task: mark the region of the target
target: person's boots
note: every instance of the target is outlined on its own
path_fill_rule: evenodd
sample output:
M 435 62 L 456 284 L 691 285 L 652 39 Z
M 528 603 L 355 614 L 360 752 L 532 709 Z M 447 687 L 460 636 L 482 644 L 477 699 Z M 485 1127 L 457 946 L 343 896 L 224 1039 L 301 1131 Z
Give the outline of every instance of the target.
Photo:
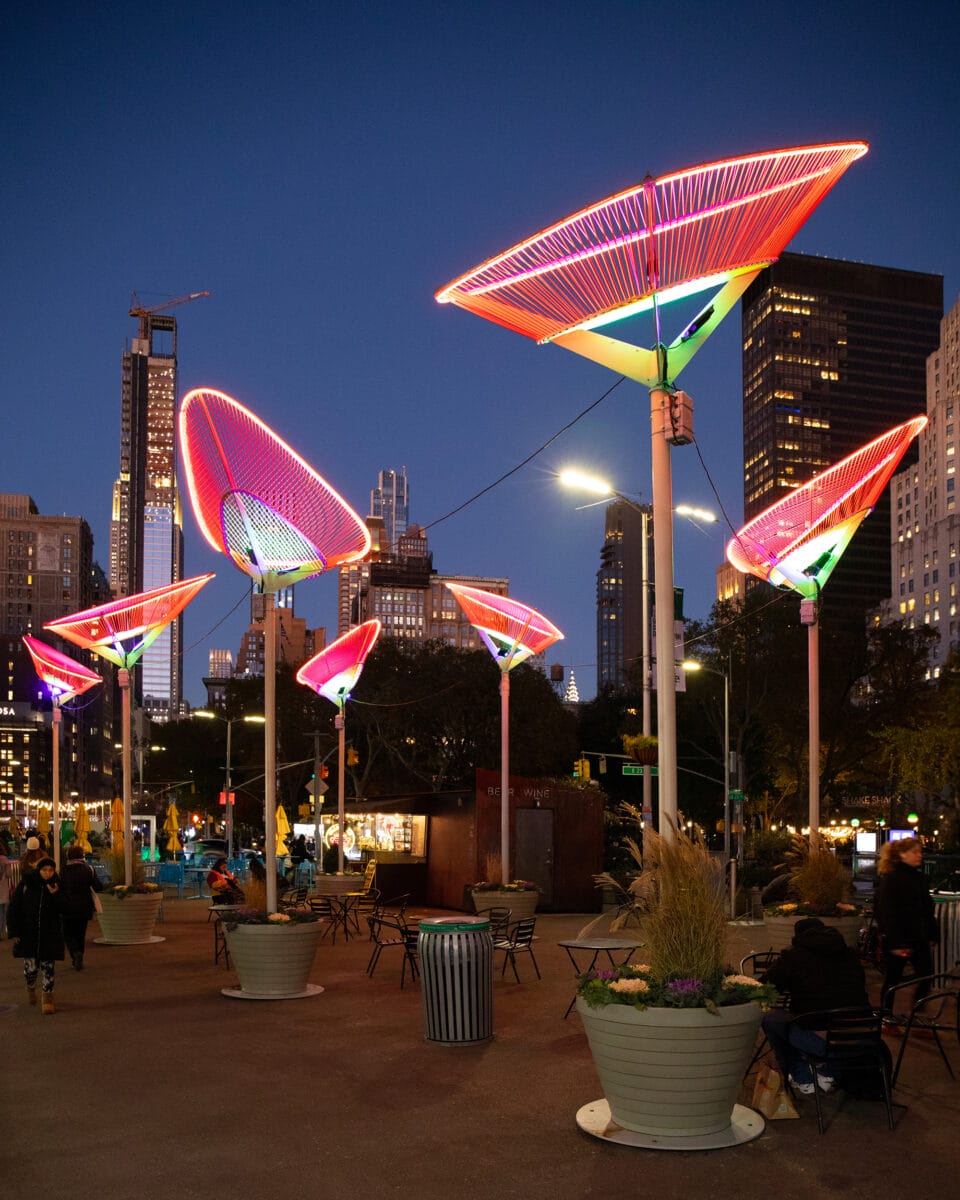
M 73 963 L 74 967 L 77 971 L 81 971 L 83 968 L 83 952 L 77 952 L 73 957 Z
M 53 999 L 52 993 L 42 993 L 41 1000 L 41 1014 L 44 1015 L 52 1014 L 56 1011 Z
M 36 1005 L 37 1001 L 36 987 L 27 986 L 27 996 L 29 1005 Z

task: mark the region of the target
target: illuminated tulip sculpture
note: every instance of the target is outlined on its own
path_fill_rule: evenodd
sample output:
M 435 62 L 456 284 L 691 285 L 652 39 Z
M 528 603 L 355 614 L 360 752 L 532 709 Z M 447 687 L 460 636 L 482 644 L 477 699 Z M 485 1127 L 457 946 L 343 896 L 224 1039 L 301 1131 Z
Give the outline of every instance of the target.
M 117 668 L 122 703 L 121 726 L 123 787 L 124 873 L 127 886 L 133 882 L 131 735 L 131 717 L 130 672 L 144 652 L 214 576 L 207 574 L 122 598 L 46 624 L 45 628 L 113 663 Z
M 509 670 L 531 656 L 542 652 L 565 635 L 541 614 L 531 607 L 511 598 L 464 585 L 448 583 L 448 587 L 495 660 L 500 670 L 501 720 L 501 881 L 506 884 L 511 880 L 510 866 L 509 707 Z
M 54 856 L 58 870 L 60 865 L 60 802 L 61 788 L 60 765 L 60 747 L 62 722 L 61 703 L 85 692 L 103 681 L 101 677 L 61 652 L 31 636 L 25 634 L 22 639 L 30 654 L 37 674 L 50 691 L 53 703 L 52 724 L 52 772 L 53 776 L 52 799 L 52 809 Z
M 928 422 L 922 415 L 884 434 L 790 493 L 742 528 L 727 544 L 727 559 L 741 572 L 798 592 L 802 596 L 801 621 L 808 626 L 808 769 L 809 823 L 811 843 L 817 844 L 820 814 L 819 775 L 820 728 L 819 711 L 819 607 L 821 590 L 863 520 L 870 513 L 912 441 Z
M 692 402 L 674 387 L 677 376 L 763 268 L 772 263 L 849 165 L 867 151 L 865 143 L 855 142 L 788 149 L 721 161 L 653 179 L 590 206 L 477 267 L 437 292 L 439 302 L 453 303 L 542 343 L 553 343 L 606 366 L 651 390 L 652 480 L 655 563 L 655 603 L 658 613 L 673 613 L 672 484 L 669 446 L 692 441 Z M 656 627 L 660 821 L 662 835 L 676 827 L 677 803 L 675 665 L 672 621 L 659 620 Z M 673 301 L 710 291 L 711 299 L 668 345 L 661 340 L 660 307 Z M 644 312 L 653 313 L 655 344 L 648 350 L 596 332 L 598 328 Z
M 274 594 L 277 590 L 344 564 L 364 558 L 371 543 L 365 523 L 324 479 L 249 410 L 225 394 L 211 389 L 194 389 L 184 398 L 179 416 L 185 473 L 195 518 L 205 539 L 253 580 L 264 596 L 265 844 L 268 910 L 276 910 L 276 636 Z
M 344 867 L 345 809 L 345 705 L 362 671 L 365 661 L 381 632 L 381 622 L 374 619 L 353 628 L 322 650 L 299 669 L 296 676 L 298 682 L 310 688 L 336 705 L 338 710 L 335 722 L 338 734 L 338 870 L 342 874 Z M 318 793 L 315 799 L 319 805 L 320 798 Z

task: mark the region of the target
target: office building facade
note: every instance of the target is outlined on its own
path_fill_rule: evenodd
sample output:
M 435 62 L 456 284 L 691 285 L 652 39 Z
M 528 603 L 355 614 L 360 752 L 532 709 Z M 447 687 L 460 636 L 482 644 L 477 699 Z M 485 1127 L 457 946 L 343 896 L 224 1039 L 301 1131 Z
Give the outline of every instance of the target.
M 631 680 L 642 681 L 643 590 L 642 560 L 644 527 L 648 538 L 648 584 L 653 584 L 654 568 L 652 507 L 648 504 L 634 507 L 616 499 L 605 507 L 605 539 L 600 552 L 601 564 L 596 576 L 597 600 L 597 690 L 611 689 L 620 690 Z
M 37 676 L 22 637 L 27 634 L 48 642 L 105 677 L 105 686 L 95 690 L 83 704 L 64 706 L 61 764 L 65 798 L 73 791 L 85 799 L 103 799 L 112 792 L 112 750 L 109 672 L 95 656 L 44 632 L 44 624 L 107 599 L 97 582 L 104 576 L 93 560 L 93 538 L 87 521 L 80 517 L 42 515 L 31 496 L 20 494 L 1 494 L 0 499 L 0 636 L 4 665 L 0 681 L 0 814 L 25 811 L 22 805 L 49 800 L 52 793 L 51 704 L 48 691 Z
M 960 299 L 941 322 L 939 344 L 926 361 L 927 426 L 919 436 L 918 462 L 896 473 L 891 484 L 891 597 L 881 608 L 879 620 L 903 620 L 911 629 L 925 624 L 940 636 L 932 647 L 930 672 L 935 678 L 951 650 L 956 648 L 960 639 L 958 604 L 960 529 L 956 483 L 960 405 Z
M 925 411 L 926 358 L 937 346 L 943 306 L 942 276 L 786 253 L 754 281 L 743 297 L 742 313 L 744 516 L 749 521 L 790 491 L 891 428 Z M 823 619 L 851 632 L 863 629 L 866 613 L 889 593 L 890 557 L 889 533 L 890 495 L 887 491 L 855 537 L 822 594 Z

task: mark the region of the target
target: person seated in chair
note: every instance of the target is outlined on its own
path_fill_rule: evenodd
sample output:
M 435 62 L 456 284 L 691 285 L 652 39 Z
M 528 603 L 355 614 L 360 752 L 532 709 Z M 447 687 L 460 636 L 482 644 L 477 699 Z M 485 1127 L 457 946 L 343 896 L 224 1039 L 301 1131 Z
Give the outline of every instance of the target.
M 796 1090 L 803 1094 L 812 1094 L 815 1086 L 813 1074 L 809 1064 L 797 1054 L 797 1049 L 817 1054 L 825 1049 L 824 1040 L 816 1030 L 804 1028 L 793 1021 L 793 1016 L 832 1009 L 868 1006 L 864 973 L 857 951 L 847 945 L 837 929 L 826 926 L 818 917 L 799 919 L 795 924 L 792 944 L 766 972 L 766 981 L 789 996 L 789 1010 L 775 1009 L 763 1016 L 763 1028 L 784 1078 L 790 1077 Z M 818 1073 L 815 1083 L 828 1092 L 835 1082 L 827 1073 Z
M 226 859 L 222 857 L 217 859 L 207 876 L 206 881 L 211 891 L 212 897 L 215 904 L 237 905 L 244 903 L 244 894 L 235 877 L 228 871 Z

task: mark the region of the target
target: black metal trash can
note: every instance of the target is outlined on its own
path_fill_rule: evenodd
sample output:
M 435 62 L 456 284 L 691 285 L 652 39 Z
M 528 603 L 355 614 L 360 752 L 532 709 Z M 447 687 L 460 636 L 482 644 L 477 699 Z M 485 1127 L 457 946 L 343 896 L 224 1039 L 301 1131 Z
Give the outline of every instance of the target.
M 493 989 L 492 966 L 493 951 L 488 918 L 459 916 L 425 919 L 420 922 L 418 940 L 426 1040 L 449 1045 L 477 1044 L 493 1037 Z

